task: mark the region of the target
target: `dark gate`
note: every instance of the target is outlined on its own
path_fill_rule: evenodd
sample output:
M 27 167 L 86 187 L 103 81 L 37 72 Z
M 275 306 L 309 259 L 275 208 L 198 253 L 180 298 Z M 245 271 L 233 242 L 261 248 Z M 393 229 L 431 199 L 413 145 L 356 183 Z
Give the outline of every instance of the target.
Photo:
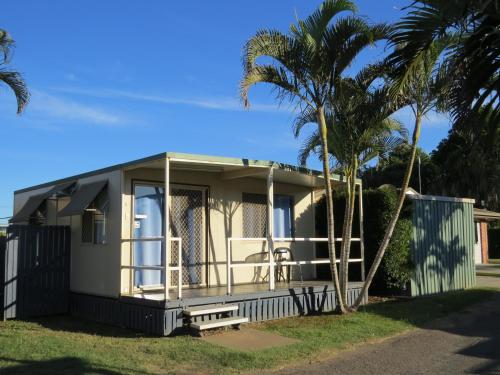
M 3 313 L 4 295 L 3 281 L 5 278 L 5 259 L 6 241 L 6 237 L 0 234 L 0 319 L 4 318 L 3 317 Z
M 24 318 L 56 314 L 67 313 L 69 308 L 69 280 L 70 258 L 70 228 L 66 226 L 46 226 L 14 225 L 8 227 L 5 257 L 4 311 L 4 319 L 13 318 Z

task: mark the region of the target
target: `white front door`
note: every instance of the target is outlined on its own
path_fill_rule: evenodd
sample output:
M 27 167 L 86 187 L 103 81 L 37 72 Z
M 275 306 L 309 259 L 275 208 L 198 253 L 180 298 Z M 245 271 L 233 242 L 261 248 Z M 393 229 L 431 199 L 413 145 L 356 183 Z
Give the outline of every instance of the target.
M 206 242 L 206 210 L 207 188 L 187 185 L 170 185 L 170 236 L 182 238 L 182 282 L 184 286 L 198 286 L 205 285 L 207 277 Z M 139 266 L 165 267 L 164 246 L 161 238 L 164 234 L 164 185 L 159 183 L 138 182 L 134 184 L 134 209 L 133 236 L 138 239 L 159 238 L 158 240 L 138 241 L 134 243 L 134 265 Z M 135 270 L 134 279 L 134 286 L 139 287 L 164 285 L 165 277 L 163 270 Z M 174 244 L 168 255 L 172 265 L 178 265 L 178 250 Z M 172 274 L 170 285 L 177 286 L 177 278 Z

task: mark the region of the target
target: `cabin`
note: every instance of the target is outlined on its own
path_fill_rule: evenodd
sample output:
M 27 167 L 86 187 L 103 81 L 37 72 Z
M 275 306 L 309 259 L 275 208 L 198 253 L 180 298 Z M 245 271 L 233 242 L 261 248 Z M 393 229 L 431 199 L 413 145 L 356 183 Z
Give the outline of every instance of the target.
M 335 309 L 335 291 L 330 279 L 317 269 L 329 266 L 329 259 L 323 256 L 327 238 L 316 238 L 315 204 L 324 194 L 324 178 L 322 172 L 271 161 L 166 152 L 137 160 L 19 190 L 14 193 L 14 213 L 11 222 L 13 228 L 67 228 L 63 241 L 53 237 L 36 237 L 36 265 L 41 257 L 39 247 L 59 240 L 68 250 L 67 276 L 45 278 L 52 280 L 67 278 L 69 311 L 73 315 L 165 336 L 189 327 L 199 330 L 331 310 Z M 362 230 L 362 186 L 359 180 L 356 184 L 359 201 L 360 234 L 352 237 L 361 250 L 348 262 L 358 265 L 362 271 L 360 279 L 349 284 L 349 303 L 359 295 L 364 275 L 364 260 Z M 332 184 L 337 187 L 345 183 L 339 175 L 333 175 Z M 31 298 L 40 300 L 42 292 Z
M 500 220 L 500 213 L 480 208 L 474 208 L 475 236 L 474 252 L 475 254 L 475 264 L 489 264 L 489 245 L 488 227 L 490 223 Z

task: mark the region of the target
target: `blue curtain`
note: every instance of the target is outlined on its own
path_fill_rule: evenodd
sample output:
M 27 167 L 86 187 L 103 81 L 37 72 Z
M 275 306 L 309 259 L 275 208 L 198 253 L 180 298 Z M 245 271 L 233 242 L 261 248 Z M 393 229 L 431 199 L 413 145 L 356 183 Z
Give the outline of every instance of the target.
M 134 238 L 158 237 L 163 236 L 164 229 L 163 218 L 164 189 L 160 187 L 141 185 L 135 186 Z M 160 266 L 164 264 L 164 254 L 162 241 L 140 241 L 134 243 L 135 261 L 135 265 L 142 266 Z M 154 285 L 163 284 L 164 280 L 164 276 L 162 270 L 135 270 L 135 286 L 148 285 Z
M 274 216 L 274 237 L 293 237 L 293 212 L 292 208 L 293 206 L 292 197 L 285 195 L 274 195 L 274 208 L 273 212 Z

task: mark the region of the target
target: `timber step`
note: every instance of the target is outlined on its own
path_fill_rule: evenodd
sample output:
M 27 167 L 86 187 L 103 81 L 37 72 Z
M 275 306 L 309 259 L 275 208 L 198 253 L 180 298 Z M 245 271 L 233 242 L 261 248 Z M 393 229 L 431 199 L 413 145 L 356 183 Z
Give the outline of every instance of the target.
M 199 331 L 216 328 L 230 326 L 238 326 L 241 324 L 246 323 L 250 320 L 245 317 L 241 317 L 235 316 L 237 317 L 231 317 L 215 319 L 201 322 L 194 322 L 190 324 L 190 327 L 194 329 Z
M 234 304 L 226 304 L 224 305 L 206 305 L 193 307 L 189 307 L 183 310 L 183 314 L 188 317 L 192 317 L 212 314 L 227 313 L 238 310 L 238 305 Z

